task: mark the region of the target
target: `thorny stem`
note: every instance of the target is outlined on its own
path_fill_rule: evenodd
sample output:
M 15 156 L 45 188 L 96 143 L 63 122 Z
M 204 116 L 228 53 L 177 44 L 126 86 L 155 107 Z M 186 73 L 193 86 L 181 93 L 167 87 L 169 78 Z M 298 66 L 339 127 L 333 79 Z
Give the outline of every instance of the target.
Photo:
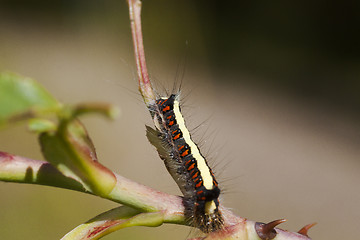
M 142 32 L 141 23 L 141 0 L 127 0 L 129 5 L 129 12 L 131 24 L 132 35 L 135 54 L 137 69 L 139 84 L 139 90 L 143 97 L 144 101 L 147 106 L 155 99 L 155 95 L 152 88 L 146 64 L 145 57 Z
M 186 224 L 184 220 L 184 208 L 180 197 L 171 195 L 157 191 L 148 187 L 125 178 L 119 175 L 114 173 L 116 177 L 116 184 L 112 192 L 107 196 L 102 197 L 139 210 L 142 212 L 161 212 L 163 217 L 163 223 L 167 223 Z M 49 163 L 44 161 L 33 160 L 3 152 L 0 152 L 0 181 L 45 185 L 74 190 L 87 193 L 92 194 L 81 187 L 81 183 L 76 179 L 70 178 L 65 176 Z M 230 211 L 224 207 L 220 206 L 225 222 L 225 230 L 208 235 L 207 239 L 230 239 L 249 240 L 258 239 L 255 229 L 255 222 L 236 216 Z M 310 240 L 307 236 L 307 229 L 300 234 L 285 231 L 280 229 L 276 229 L 277 235 L 273 240 Z

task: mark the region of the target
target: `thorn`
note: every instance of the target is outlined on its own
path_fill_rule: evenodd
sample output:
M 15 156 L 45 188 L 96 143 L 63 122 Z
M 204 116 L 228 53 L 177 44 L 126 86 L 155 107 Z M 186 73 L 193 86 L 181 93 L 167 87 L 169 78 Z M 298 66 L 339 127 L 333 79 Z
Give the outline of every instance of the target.
M 305 226 L 298 231 L 298 233 L 307 237 L 309 237 L 308 234 L 308 230 L 317 224 L 318 223 L 311 223 L 313 224 L 309 224 Z
M 270 240 L 275 238 L 277 234 L 277 233 L 274 228 L 278 225 L 282 223 L 288 221 L 285 219 L 279 219 L 265 224 L 265 223 L 256 222 L 255 227 L 255 229 L 257 233 L 261 240 Z

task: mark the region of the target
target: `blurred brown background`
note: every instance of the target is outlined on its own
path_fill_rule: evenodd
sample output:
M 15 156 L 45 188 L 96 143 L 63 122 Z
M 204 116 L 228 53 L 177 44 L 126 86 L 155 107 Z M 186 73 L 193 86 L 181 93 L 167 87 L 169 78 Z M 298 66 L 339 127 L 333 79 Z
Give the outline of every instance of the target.
M 357 239 L 360 219 L 360 147 L 360 126 L 359 122 L 360 92 L 359 2 L 297 1 L 216 1 L 212 0 L 182 1 L 144 1 L 143 8 L 144 40 L 149 69 L 153 80 L 161 88 L 171 89 L 175 81 L 184 74 L 182 91 L 185 96 L 184 113 L 190 128 L 202 127 L 193 134 L 199 140 L 224 189 L 222 202 L 239 215 L 250 219 L 264 222 L 280 218 L 287 218 L 288 222 L 280 227 L 293 231 L 299 230 L 304 224 L 319 222 L 309 233 L 315 239 Z M 122 175 L 168 193 L 179 194 L 177 188 L 145 136 L 145 124 L 152 123 L 137 91 L 135 68 L 126 1 L 101 1 L 60 1 L 10 0 L 0 2 L 0 71 L 9 70 L 36 79 L 60 100 L 67 103 L 94 101 L 110 102 L 120 107 L 122 114 L 117 121 L 109 122 L 99 117 L 88 116 L 83 119 L 96 145 L 101 162 Z M 71 191 L 40 186 L 0 183 L 0 239 L 59 239 L 74 227 L 102 212 L 117 205 L 109 201 Z M 0 150 L 36 159 L 42 159 L 35 135 L 27 132 L 24 126 L 15 126 L 0 132 Z M 185 239 L 189 232 L 188 228 L 167 224 L 159 228 L 129 228 L 110 235 L 104 239 Z

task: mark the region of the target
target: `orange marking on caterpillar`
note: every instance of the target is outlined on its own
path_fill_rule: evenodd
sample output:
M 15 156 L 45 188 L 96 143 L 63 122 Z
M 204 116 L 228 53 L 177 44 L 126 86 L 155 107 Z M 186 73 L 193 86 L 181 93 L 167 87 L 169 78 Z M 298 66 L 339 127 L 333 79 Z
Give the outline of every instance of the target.
M 202 185 L 203 181 L 201 181 L 194 186 L 197 188 L 198 188 Z
M 163 110 L 163 112 L 166 112 L 170 110 L 170 106 L 166 106 Z
M 184 164 L 187 165 L 192 162 L 192 159 L 189 160 Z
M 179 138 L 180 138 L 181 133 L 180 135 L 180 133 L 178 134 L 172 139 L 177 140 Z
M 189 150 L 188 149 L 184 151 L 181 155 L 182 157 L 186 157 L 184 156 L 188 155 Z
M 196 193 L 198 195 L 199 195 L 203 193 L 203 190 L 201 190 Z
M 190 171 L 192 169 L 194 169 L 195 165 L 195 163 L 192 164 L 192 166 L 191 164 L 187 170 Z
M 169 126 L 172 126 L 174 123 L 174 121 L 170 121 L 169 124 Z
M 183 145 L 179 147 L 178 150 L 180 151 L 186 146 L 184 145 Z
M 167 99 L 166 99 L 160 104 L 162 105 L 169 100 Z
M 199 172 L 196 172 L 192 177 L 192 179 L 194 179 L 198 176 Z

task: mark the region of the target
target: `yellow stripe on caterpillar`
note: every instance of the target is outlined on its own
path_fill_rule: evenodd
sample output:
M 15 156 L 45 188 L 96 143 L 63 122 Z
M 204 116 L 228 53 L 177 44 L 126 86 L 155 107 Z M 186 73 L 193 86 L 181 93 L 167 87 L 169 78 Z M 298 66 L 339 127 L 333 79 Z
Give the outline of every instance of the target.
M 180 105 L 179 101 L 175 98 L 174 105 L 174 109 L 173 109 L 177 123 L 183 135 L 183 137 L 190 148 L 193 156 L 196 159 L 197 163 L 197 167 L 199 170 L 203 180 L 203 184 L 206 189 L 208 190 L 212 190 L 214 186 L 213 181 L 213 177 L 211 176 L 210 169 L 207 164 L 204 158 L 200 153 L 197 146 L 196 145 L 192 140 L 189 132 L 185 125 L 185 122 L 180 111 Z

